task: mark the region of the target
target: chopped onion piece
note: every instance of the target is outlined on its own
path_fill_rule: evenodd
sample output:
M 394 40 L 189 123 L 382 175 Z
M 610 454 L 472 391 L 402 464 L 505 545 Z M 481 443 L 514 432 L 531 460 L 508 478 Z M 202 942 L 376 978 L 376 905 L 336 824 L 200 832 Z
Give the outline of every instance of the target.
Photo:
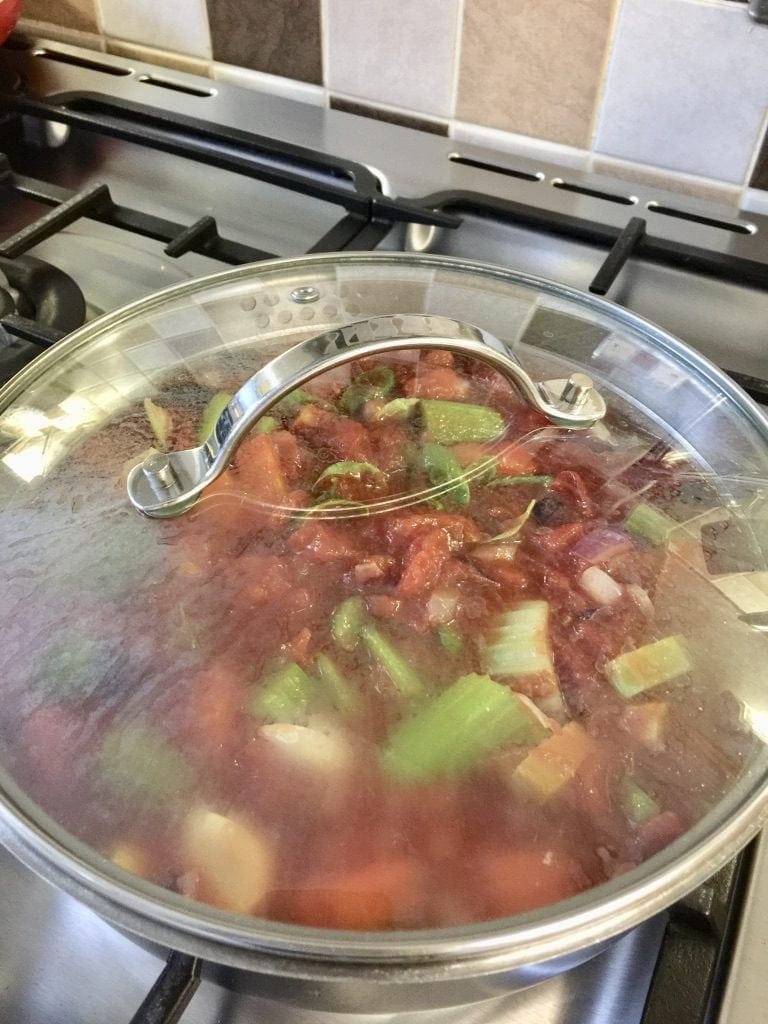
M 214 903 L 224 909 L 243 914 L 254 913 L 272 886 L 276 872 L 275 859 L 269 842 L 265 834 L 250 823 L 237 817 L 226 817 L 205 807 L 191 809 L 182 827 L 182 851 L 189 870 L 187 874 L 189 894 Z
M 259 731 L 260 735 L 280 751 L 297 766 L 316 772 L 335 774 L 349 769 L 353 761 L 353 750 L 347 738 L 339 732 L 331 732 L 319 728 L 292 724 L 275 723 L 263 726 Z
M 655 609 L 650 597 L 646 591 L 636 583 L 631 583 L 626 585 L 626 591 L 646 618 L 651 619 L 655 618 Z
M 515 542 L 499 543 L 492 544 L 486 543 L 479 545 L 469 554 L 473 560 L 483 562 L 496 562 L 500 561 L 509 562 L 515 560 L 518 544 L 515 540 Z
M 427 602 L 427 610 L 428 620 L 431 626 L 442 625 L 450 622 L 455 618 L 460 594 L 456 590 L 442 589 L 437 589 L 430 596 Z
M 626 531 L 609 527 L 600 527 L 583 536 L 572 549 L 572 553 L 590 565 L 606 562 L 616 555 L 633 548 L 634 543 L 631 537 Z
M 584 571 L 580 577 L 579 584 L 583 591 L 601 605 L 608 605 L 613 603 L 622 596 L 622 587 L 601 569 L 593 565 Z

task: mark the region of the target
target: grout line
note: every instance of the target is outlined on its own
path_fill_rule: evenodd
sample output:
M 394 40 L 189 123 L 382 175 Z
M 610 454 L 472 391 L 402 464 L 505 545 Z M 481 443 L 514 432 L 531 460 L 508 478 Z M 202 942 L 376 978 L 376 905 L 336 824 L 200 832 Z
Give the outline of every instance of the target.
M 453 78 L 451 86 L 449 121 L 456 116 L 457 108 L 461 66 L 461 59 L 463 39 L 463 31 L 465 0 L 456 0 L 456 20 L 454 34 L 453 61 Z
M 766 107 L 763 117 L 761 121 L 753 151 L 746 169 L 745 176 L 742 183 L 742 196 L 749 187 L 756 167 L 764 145 L 768 147 L 768 107 Z
M 102 8 L 102 0 L 94 0 L 93 5 L 99 32 L 105 39 L 105 47 L 106 45 L 107 34 L 104 25 L 104 20 Z
M 606 40 L 597 91 L 594 102 L 586 149 L 593 150 L 605 99 L 608 78 L 611 61 L 613 57 L 622 4 L 625 0 L 615 0 L 615 3 Z
M 427 113 L 411 108 L 401 107 L 345 92 L 327 89 L 329 105 L 331 97 L 349 101 L 361 106 L 407 116 L 428 122 L 449 127 L 451 123 L 450 119 Z
M 330 100 L 328 73 L 329 67 L 329 14 L 328 5 L 331 0 L 320 0 L 320 31 L 321 53 L 322 79 L 322 84 L 326 91 L 326 106 L 329 106 L 329 98 Z

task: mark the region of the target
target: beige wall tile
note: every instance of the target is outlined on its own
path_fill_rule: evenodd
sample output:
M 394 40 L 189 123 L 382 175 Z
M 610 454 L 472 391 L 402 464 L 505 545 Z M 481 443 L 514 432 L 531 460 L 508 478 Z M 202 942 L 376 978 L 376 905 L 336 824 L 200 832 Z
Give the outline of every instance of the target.
M 617 0 L 495 0 L 465 0 L 457 116 L 467 121 L 576 146 L 588 146 Z
M 88 32 L 98 32 L 99 28 L 96 9 L 96 0 L 25 0 L 23 11 L 25 18 L 52 23 L 76 30 Z
M 77 30 L 50 23 L 42 22 L 27 18 L 22 18 L 18 23 L 14 37 L 24 39 L 38 38 L 56 41 L 93 50 L 105 51 L 106 46 L 104 37 L 96 33 Z

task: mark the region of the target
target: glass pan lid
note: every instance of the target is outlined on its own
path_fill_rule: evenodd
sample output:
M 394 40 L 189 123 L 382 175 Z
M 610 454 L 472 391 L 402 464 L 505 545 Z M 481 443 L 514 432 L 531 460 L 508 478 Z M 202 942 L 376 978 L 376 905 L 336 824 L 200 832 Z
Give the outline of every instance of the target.
M 159 814 L 174 822 L 182 849 L 191 828 L 208 841 L 224 819 L 249 833 L 253 858 L 283 842 L 263 794 L 254 795 L 242 768 L 244 753 L 216 734 L 232 701 L 242 719 L 256 716 L 243 738 L 253 773 L 267 772 L 263 740 L 285 727 L 314 730 L 313 778 L 338 754 L 344 714 L 304 704 L 299 715 L 270 706 L 253 713 L 255 697 L 232 696 L 233 678 L 249 658 L 262 682 L 293 664 L 314 681 L 334 639 L 306 609 L 321 606 L 325 622 L 344 597 L 365 596 L 368 634 L 399 645 L 417 668 L 437 658 L 436 686 L 457 675 L 493 674 L 488 615 L 497 615 L 533 539 L 570 525 L 555 505 L 585 503 L 563 562 L 551 561 L 550 576 L 598 569 L 580 610 L 549 602 L 570 630 L 579 615 L 608 620 L 605 579 L 626 538 L 654 563 L 654 582 L 619 571 L 620 602 L 652 589 L 644 644 L 681 636 L 694 666 L 692 692 L 705 717 L 717 714 L 701 694 L 723 694 L 731 735 L 715 758 L 712 786 L 685 827 L 700 823 L 675 848 L 704 842 L 764 773 L 762 748 L 748 736 L 768 737 L 764 622 L 768 622 L 768 424 L 755 406 L 710 364 L 653 326 L 603 301 L 495 268 L 430 257 L 365 254 L 278 261 L 179 286 L 87 326 L 30 366 L 5 389 L 0 400 L 0 516 L 4 538 L 0 574 L 14 609 L 3 625 L 0 766 L 31 799 L 23 813 L 37 821 L 39 805 L 63 829 L 94 848 L 93 869 L 127 881 L 116 868 L 225 911 L 296 924 L 319 923 L 285 907 L 284 890 L 304 869 L 297 862 L 266 903 L 220 889 L 194 857 L 188 864 L 167 834 L 149 854 L 136 839 Z M 194 446 L 206 414 L 272 357 L 304 339 L 357 320 L 395 313 L 449 317 L 476 325 L 502 340 L 536 381 L 587 372 L 609 406 L 607 421 L 578 436 L 530 418 L 518 398 L 498 398 L 498 382 L 480 367 L 399 355 L 385 368 L 348 366 L 282 409 L 251 436 L 262 459 L 249 479 L 239 468 L 176 522 L 149 521 L 129 507 L 125 476 L 152 449 Z M 379 502 L 388 515 L 438 517 L 429 528 L 448 530 L 449 560 L 466 562 L 468 579 L 437 576 L 409 592 L 398 558 L 427 533 L 384 542 L 371 525 Z M 495 409 L 501 426 L 496 434 L 430 426 L 443 404 Z M 373 918 L 368 930 L 475 925 L 491 915 L 464 909 L 424 920 L 410 905 L 397 920 Z M 450 639 L 452 599 L 471 590 L 470 574 L 484 575 L 495 596 Z M 389 686 L 374 640 L 337 658 L 347 675 L 370 670 L 379 690 Z M 585 710 L 571 693 L 561 708 L 521 683 L 555 735 Z M 577 472 L 590 493 L 551 498 L 552 479 Z M 394 708 L 404 685 L 383 697 L 388 728 L 420 707 Z M 381 480 L 385 428 L 399 431 L 386 486 Z M 664 703 L 675 673 L 654 693 L 621 695 L 641 706 Z M 459 538 L 440 516 L 471 519 L 480 533 Z M 524 580 L 515 601 L 543 604 L 543 591 Z M 608 880 L 620 892 L 624 870 L 617 840 Z M 665 518 L 633 529 L 629 518 L 638 506 Z M 434 464 L 446 448 L 464 472 L 460 479 Z M 327 417 L 356 422 L 357 434 L 340 440 Z M 299 466 L 276 485 L 269 458 Z M 604 678 L 620 655 L 608 647 L 594 670 Z M 215 786 L 206 779 L 221 749 L 228 766 Z M 439 773 L 423 782 L 452 808 Z M 650 799 L 657 804 L 683 785 L 667 780 Z M 492 541 L 510 566 L 487 570 Z M 420 615 L 410 649 L 404 607 Z M 247 505 L 258 541 L 238 532 Z M 356 561 L 332 549 L 352 538 L 358 547 Z M 546 904 L 588 889 L 580 884 L 541 901 Z M 68 795 L 79 786 L 87 795 L 88 811 Z M 536 908 L 510 902 L 507 916 Z M 201 729 L 188 708 L 197 699 Z M 330 917 L 343 930 L 359 924 Z

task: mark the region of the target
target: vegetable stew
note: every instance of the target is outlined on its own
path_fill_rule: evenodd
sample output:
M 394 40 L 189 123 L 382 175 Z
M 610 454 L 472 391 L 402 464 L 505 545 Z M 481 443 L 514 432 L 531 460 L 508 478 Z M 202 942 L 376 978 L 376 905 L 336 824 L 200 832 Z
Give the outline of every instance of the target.
M 154 560 L 130 559 L 90 601 L 84 572 L 77 620 L 68 620 L 66 587 L 48 622 L 38 622 L 39 651 L 15 672 L 25 696 L 23 723 L 0 711 L 4 733 L 14 733 L 14 774 L 30 794 L 65 826 L 123 868 L 167 888 L 233 912 L 317 927 L 371 930 L 452 926 L 535 910 L 632 869 L 683 833 L 730 787 L 750 752 L 752 741 L 735 698 L 703 685 L 695 643 L 655 607 L 659 580 L 678 570 L 669 553 L 678 527 L 682 466 L 663 446 L 614 422 L 581 435 L 553 428 L 489 368 L 441 351 L 360 362 L 315 380 L 279 403 L 243 443 L 232 465 L 188 514 L 174 521 L 138 521 L 131 526 L 157 540 Z M 75 458 L 91 466 L 142 447 L 187 448 L 210 429 L 228 394 L 203 390 L 191 380 L 147 401 L 80 446 Z

